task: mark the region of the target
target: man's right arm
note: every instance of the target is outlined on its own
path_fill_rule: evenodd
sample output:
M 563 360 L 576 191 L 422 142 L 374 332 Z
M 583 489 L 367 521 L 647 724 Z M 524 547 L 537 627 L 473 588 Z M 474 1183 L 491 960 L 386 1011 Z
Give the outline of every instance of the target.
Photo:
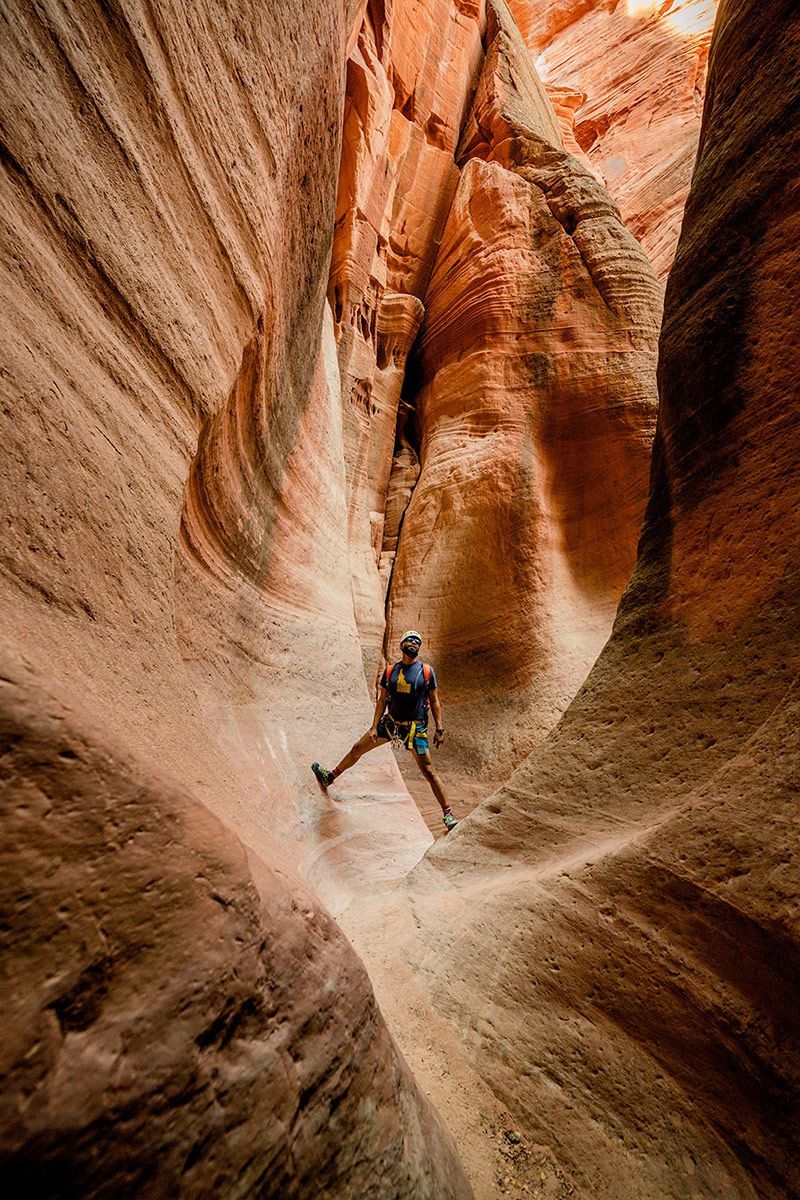
M 377 728 L 381 718 L 385 710 L 388 693 L 386 687 L 380 686 L 378 692 L 378 698 L 376 703 L 373 722 L 370 731 L 373 740 L 377 740 Z

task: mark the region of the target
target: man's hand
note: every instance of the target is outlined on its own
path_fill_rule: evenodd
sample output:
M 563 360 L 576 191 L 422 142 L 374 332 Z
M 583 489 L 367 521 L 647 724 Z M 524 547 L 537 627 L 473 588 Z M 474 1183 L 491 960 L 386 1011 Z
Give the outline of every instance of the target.
M 439 748 L 443 742 L 444 734 L 444 728 L 436 728 L 434 735 L 434 747 Z
M 378 739 L 378 733 L 377 726 L 373 725 L 370 730 L 369 733 L 370 738 L 373 743 L 377 743 Z

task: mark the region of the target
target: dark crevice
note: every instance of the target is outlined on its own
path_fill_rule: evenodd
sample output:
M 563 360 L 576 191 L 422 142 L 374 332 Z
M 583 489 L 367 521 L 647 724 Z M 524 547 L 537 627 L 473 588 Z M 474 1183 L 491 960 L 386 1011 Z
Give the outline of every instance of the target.
M 398 408 L 392 467 L 387 495 L 385 518 L 389 515 L 388 509 L 389 499 L 392 494 L 392 484 L 399 472 L 408 469 L 407 462 L 410 454 L 416 460 L 417 468 L 416 477 L 409 491 L 398 521 L 394 553 L 386 585 L 385 601 L 386 629 L 387 633 L 395 566 L 400 546 L 405 517 L 421 474 L 421 450 L 422 432 L 417 407 L 417 401 L 422 389 L 424 379 L 419 349 L 421 338 L 420 330 L 408 356 Z M 387 541 L 385 519 L 382 555 L 391 552 Z M 402 460 L 404 455 L 406 459 L 406 465 Z
M 89 1028 L 99 1017 L 110 985 L 113 967 L 110 955 L 104 955 L 89 966 L 82 972 L 72 988 L 54 1001 L 52 1006 L 56 1014 L 63 1034 L 82 1031 Z

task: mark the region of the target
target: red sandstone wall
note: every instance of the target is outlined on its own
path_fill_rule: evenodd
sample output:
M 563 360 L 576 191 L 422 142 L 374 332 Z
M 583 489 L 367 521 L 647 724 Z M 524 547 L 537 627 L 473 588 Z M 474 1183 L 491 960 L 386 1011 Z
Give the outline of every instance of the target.
M 711 60 L 707 106 L 683 231 L 667 289 L 659 368 L 661 402 L 649 502 L 636 570 L 620 606 L 612 637 L 557 729 L 497 793 L 431 854 L 409 883 L 417 926 L 428 930 L 423 950 L 408 948 L 430 993 L 471 1049 L 471 1060 L 535 1142 L 550 1143 L 589 1195 L 624 1200 L 645 1196 L 788 1199 L 797 1193 L 798 993 L 800 950 L 797 797 L 800 786 L 798 482 L 800 447 L 794 392 L 800 342 L 796 310 L 785 302 L 798 273 L 798 132 L 800 15 L 788 0 L 765 7 L 748 0 L 723 0 Z
M 386 751 L 331 804 L 304 780 L 311 755 L 333 756 L 371 712 L 358 654 L 372 662 L 381 645 L 383 592 L 393 565 L 391 638 L 417 614 L 479 767 L 520 754 L 565 701 L 605 633 L 632 554 L 650 422 L 655 281 L 606 192 L 562 149 L 574 96 L 556 94 L 557 121 L 501 0 L 489 4 L 424 5 L 399 5 L 123 8 L 6 6 L 3 102 L 3 494 L 10 514 L 1 585 L 4 908 L 11 937 L 2 1046 L 4 1175 L 18 1192 L 96 1196 L 134 1191 L 450 1197 L 470 1194 L 450 1143 L 395 1052 L 360 966 L 322 906 L 282 870 L 308 880 L 334 909 L 403 873 L 429 842 Z M 797 437 L 791 409 L 798 339 L 786 298 L 796 277 L 797 19 L 793 4 L 723 0 L 698 171 L 668 295 L 661 355 L 662 407 L 649 507 L 638 565 L 607 648 L 556 732 L 413 879 L 419 972 L 485 1078 L 531 1134 L 553 1143 L 593 1196 L 791 1196 L 794 1189 L 797 977 L 796 869 Z M 673 166 L 682 172 L 702 54 L 666 52 L 666 11 L 639 26 L 622 4 L 605 16 L 682 81 Z M 640 157 L 618 193 L 647 236 L 670 225 L 679 191 Z M 611 120 L 589 162 L 604 174 L 616 134 L 640 145 L 647 92 L 622 119 L 633 76 L 590 109 Z M 545 52 L 583 42 L 599 8 L 553 4 Z M 339 121 L 345 104 L 345 143 L 336 198 Z M 350 39 L 346 102 L 339 69 Z M 485 707 L 467 705 L 489 677 Z M 334 224 L 329 315 L 324 300 Z M 418 343 L 401 406 L 408 351 Z
M 367 676 L 372 681 L 382 663 L 385 593 L 379 569 L 385 534 L 387 543 L 382 575 L 390 572 L 398 528 L 385 529 L 385 517 L 400 398 L 408 355 L 424 314 L 422 299 L 458 178 L 453 156 L 467 103 L 480 66 L 482 4 L 434 0 L 403 0 L 391 4 L 367 3 L 355 46 L 348 60 L 344 128 L 329 293 L 334 315 L 342 379 L 343 419 L 349 489 L 349 520 L 353 567 L 353 590 Z
M 718 0 L 674 0 L 665 4 L 652 0 L 560 0 L 545 4 L 530 0 L 508 0 L 562 122 L 568 150 L 583 156 L 618 204 L 625 225 L 642 244 L 660 278 L 665 279 L 674 256 L 699 135 L 709 46 Z
M 620 222 L 614 203 L 592 177 L 562 149 L 555 117 L 505 3 L 491 3 L 484 68 L 459 148 L 460 179 L 431 277 L 418 353 L 420 385 L 417 401 L 423 469 L 406 514 L 390 593 L 388 639 L 390 647 L 408 625 L 422 628 L 428 638 L 426 650 L 440 671 L 448 703 L 449 763 L 498 777 L 512 768 L 555 722 L 607 637 L 616 604 L 633 565 L 635 533 L 643 512 L 655 407 L 655 361 L 659 289 L 645 256 Z
M 342 372 L 356 612 L 370 680 L 407 625 L 420 626 L 426 638 L 424 653 L 438 666 L 448 706 L 449 745 L 444 759 L 496 779 L 511 768 L 557 719 L 608 635 L 614 609 L 631 568 L 644 499 L 654 417 L 656 332 L 661 296 L 644 256 L 625 232 L 613 203 L 589 173 L 563 151 L 561 129 L 506 5 L 483 6 L 417 3 L 392 8 L 369 5 L 349 69 L 330 289 Z M 429 31 L 412 42 L 409 30 Z M 384 642 L 384 603 L 390 616 Z
M 333 815 L 317 791 L 288 788 L 299 750 L 286 733 L 287 717 L 297 712 L 305 767 L 314 741 L 346 735 L 339 705 L 359 724 L 369 712 L 351 603 L 340 414 L 320 348 L 335 199 L 345 42 L 354 13 L 331 4 L 121 6 L 5 5 L 0 211 L 3 224 L 3 510 L 9 514 L 2 581 L 3 911 L 10 943 L 4 988 L 2 1145 L 4 1182 L 15 1192 L 32 1195 L 362 1195 L 469 1196 L 454 1150 L 396 1054 L 357 958 L 316 899 L 251 856 L 258 892 L 233 827 L 277 865 L 314 879 L 335 898 L 347 890 L 324 846 L 369 844 L 380 786 L 416 859 L 429 839 L 386 754 L 369 804 L 356 797 Z M 320 699 L 318 681 L 324 666 L 338 684 Z

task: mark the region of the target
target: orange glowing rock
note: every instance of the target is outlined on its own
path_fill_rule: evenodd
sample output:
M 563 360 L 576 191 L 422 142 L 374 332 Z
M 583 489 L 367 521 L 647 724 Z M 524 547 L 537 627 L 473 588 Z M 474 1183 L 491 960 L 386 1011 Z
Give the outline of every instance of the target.
M 555 98 L 564 89 L 586 97 L 574 113 L 575 141 L 619 205 L 623 221 L 645 248 L 660 278 L 665 278 L 673 257 L 698 141 L 709 44 L 718 0 L 622 0 L 614 6 L 595 0 L 562 0 L 545 6 L 530 0 L 509 0 L 544 82 Z
M 419 351 L 421 386 L 417 401 L 422 471 L 404 520 L 389 599 L 389 645 L 410 625 L 426 630 L 426 650 L 441 673 L 449 710 L 451 760 L 498 777 L 551 727 L 608 635 L 613 612 L 632 566 L 646 489 L 655 412 L 655 359 L 660 305 L 658 284 L 641 249 L 627 232 L 608 193 L 559 145 L 559 131 L 550 105 L 505 5 L 491 3 L 485 66 L 459 146 L 461 177 L 429 285 Z

